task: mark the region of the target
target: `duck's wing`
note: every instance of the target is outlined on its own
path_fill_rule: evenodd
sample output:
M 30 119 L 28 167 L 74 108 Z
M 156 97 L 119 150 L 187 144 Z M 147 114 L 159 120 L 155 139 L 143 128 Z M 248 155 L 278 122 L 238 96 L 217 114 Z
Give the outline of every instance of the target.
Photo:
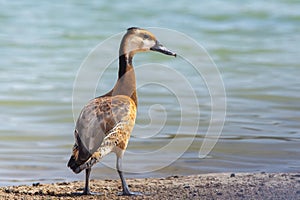
M 77 165 L 82 164 L 88 160 L 92 155 L 101 145 L 104 139 L 110 132 L 115 127 L 122 121 L 127 120 L 130 112 L 130 108 L 132 105 L 132 101 L 129 97 L 119 96 L 115 96 L 113 97 L 104 97 L 96 98 L 90 101 L 83 109 L 77 121 L 75 131 L 75 143 L 73 151 L 73 155 L 76 161 Z

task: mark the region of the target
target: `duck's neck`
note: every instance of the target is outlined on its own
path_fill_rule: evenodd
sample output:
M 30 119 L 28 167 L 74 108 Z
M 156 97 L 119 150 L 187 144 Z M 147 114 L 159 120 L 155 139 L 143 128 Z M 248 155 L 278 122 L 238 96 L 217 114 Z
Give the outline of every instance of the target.
M 121 54 L 120 52 L 119 61 L 119 67 L 118 80 L 112 91 L 112 96 L 119 95 L 124 95 L 129 96 L 135 103 L 137 107 L 137 101 L 136 86 L 136 82 L 134 69 L 132 65 L 132 56 L 129 54 Z
M 126 74 L 127 71 L 132 70 L 133 70 L 132 61 L 132 57 L 131 57 L 128 55 L 127 55 L 124 54 L 119 56 L 119 66 L 118 79 L 122 78 L 123 75 Z

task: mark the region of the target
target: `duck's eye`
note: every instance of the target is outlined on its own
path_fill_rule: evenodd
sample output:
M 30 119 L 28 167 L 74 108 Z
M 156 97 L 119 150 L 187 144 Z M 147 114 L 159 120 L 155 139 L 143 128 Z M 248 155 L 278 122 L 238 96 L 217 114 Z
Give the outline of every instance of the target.
M 143 39 L 150 39 L 150 36 L 148 34 L 144 34 Z

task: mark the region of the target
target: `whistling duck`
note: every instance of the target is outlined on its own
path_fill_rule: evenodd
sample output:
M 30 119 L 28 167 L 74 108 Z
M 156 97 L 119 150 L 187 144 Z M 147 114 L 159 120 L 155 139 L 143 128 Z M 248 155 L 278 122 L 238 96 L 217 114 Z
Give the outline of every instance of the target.
M 137 27 L 133 27 L 128 29 L 121 42 L 119 53 L 119 65 L 118 80 L 112 90 L 106 94 L 90 101 L 85 105 L 80 114 L 77 121 L 74 133 L 75 137 L 75 143 L 73 147 L 73 152 L 67 165 L 76 173 L 80 173 L 84 168 L 86 172 L 85 185 L 83 194 L 91 194 L 89 187 L 89 178 L 92 166 L 99 161 L 104 156 L 111 152 L 116 153 L 117 158 L 116 163 L 116 167 L 122 183 L 123 190 L 121 195 L 130 195 L 139 194 L 130 191 L 123 176 L 121 165 L 123 155 L 127 146 L 131 132 L 135 124 L 137 105 L 136 82 L 132 61 L 134 54 L 138 52 L 151 51 L 156 51 L 168 55 L 177 56 L 172 52 L 159 43 L 151 32 Z

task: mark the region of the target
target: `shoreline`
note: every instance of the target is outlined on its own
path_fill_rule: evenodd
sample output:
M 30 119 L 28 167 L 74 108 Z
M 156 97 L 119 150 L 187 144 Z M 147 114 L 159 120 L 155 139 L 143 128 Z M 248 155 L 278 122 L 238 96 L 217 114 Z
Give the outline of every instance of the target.
M 129 187 L 132 191 L 142 192 L 143 196 L 117 196 L 121 189 L 121 185 L 120 180 L 91 180 L 90 184 L 92 192 L 97 192 L 101 195 L 83 196 L 74 193 L 82 192 L 84 181 L 62 182 L 47 184 L 34 183 L 31 185 L 9 186 L 0 188 L 0 199 L 79 199 L 300 199 L 300 172 L 298 173 L 224 173 L 204 174 L 185 176 L 173 176 L 162 178 L 127 179 Z

